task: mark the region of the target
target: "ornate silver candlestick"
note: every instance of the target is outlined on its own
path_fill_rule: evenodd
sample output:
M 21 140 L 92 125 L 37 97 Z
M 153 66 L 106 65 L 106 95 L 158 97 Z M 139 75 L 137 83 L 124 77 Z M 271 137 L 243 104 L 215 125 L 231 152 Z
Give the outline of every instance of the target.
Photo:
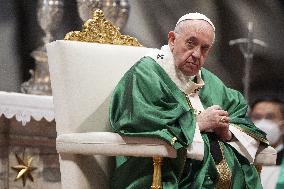
M 35 60 L 36 65 L 35 66 L 35 70 L 30 70 L 31 78 L 26 82 L 21 85 L 21 91 L 24 93 L 42 95 L 51 95 L 52 91 L 51 90 L 50 78 L 49 74 L 47 56 L 45 45 L 50 42 L 54 39 L 53 33 L 57 29 L 60 22 L 62 18 L 63 12 L 63 0 L 39 0 L 37 10 L 37 20 L 45 35 L 42 40 L 43 40 L 43 45 L 39 47 L 30 54 Z
M 104 13 L 105 17 L 109 20 L 116 26 L 120 28 L 123 28 L 126 23 L 127 19 L 128 19 L 130 6 L 129 5 L 128 0 L 77 0 L 78 11 L 81 19 L 84 21 L 88 20 L 88 19 L 92 18 L 93 14 L 93 12 L 97 9 L 101 9 Z

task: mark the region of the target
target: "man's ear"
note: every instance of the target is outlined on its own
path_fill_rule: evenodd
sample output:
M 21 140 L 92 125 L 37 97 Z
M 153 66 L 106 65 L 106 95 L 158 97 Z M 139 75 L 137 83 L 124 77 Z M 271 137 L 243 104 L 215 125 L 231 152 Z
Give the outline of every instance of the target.
M 174 31 L 170 31 L 168 34 L 168 44 L 171 50 L 173 50 L 174 46 L 175 35 Z

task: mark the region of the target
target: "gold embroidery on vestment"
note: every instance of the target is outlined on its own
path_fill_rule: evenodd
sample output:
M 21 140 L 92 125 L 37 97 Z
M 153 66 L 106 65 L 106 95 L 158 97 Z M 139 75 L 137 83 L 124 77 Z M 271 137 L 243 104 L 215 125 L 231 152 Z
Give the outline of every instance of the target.
M 222 143 L 220 142 L 219 141 L 219 146 L 221 150 L 222 154 L 222 158 L 221 162 L 216 165 L 216 167 L 218 174 L 218 180 L 216 185 L 216 189 L 230 189 L 231 184 L 232 174 L 227 163 L 226 159 L 224 157 L 224 147 Z
M 230 123 L 230 126 L 233 126 L 243 132 L 255 139 L 260 141 L 264 143 L 269 145 L 269 144 L 268 140 L 263 137 L 261 137 L 257 135 L 251 131 L 247 129 L 240 127 L 239 125 L 233 124 Z
M 194 109 L 192 105 L 188 94 L 184 93 L 186 97 L 187 102 L 191 110 L 192 109 L 193 110 L 193 114 L 197 116 L 198 115 L 202 112 L 196 109 Z

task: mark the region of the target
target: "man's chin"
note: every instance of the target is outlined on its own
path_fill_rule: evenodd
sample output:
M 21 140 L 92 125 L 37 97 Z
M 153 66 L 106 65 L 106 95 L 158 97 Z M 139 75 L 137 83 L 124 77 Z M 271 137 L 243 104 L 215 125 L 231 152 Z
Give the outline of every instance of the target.
M 198 74 L 199 70 L 183 70 L 182 73 L 187 76 L 194 76 Z
M 199 72 L 188 72 L 184 71 L 186 72 L 181 72 L 186 76 L 194 76 Z
M 199 70 L 199 69 L 196 68 L 198 67 L 192 68 L 193 67 L 181 70 L 182 71 L 184 75 L 189 76 L 194 76 L 198 74 Z

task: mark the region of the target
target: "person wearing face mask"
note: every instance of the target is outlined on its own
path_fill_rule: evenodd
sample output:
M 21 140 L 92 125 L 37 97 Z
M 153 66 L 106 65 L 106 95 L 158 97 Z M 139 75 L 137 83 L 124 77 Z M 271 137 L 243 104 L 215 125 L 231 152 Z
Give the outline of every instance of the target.
M 267 138 L 270 143 L 271 146 L 275 148 L 277 152 L 277 156 L 276 165 L 280 165 L 284 154 L 284 143 L 283 139 L 284 127 L 284 102 L 277 98 L 266 96 L 268 97 L 263 97 L 256 100 L 252 103 L 250 116 L 252 121 L 254 122 L 256 126 L 262 130 L 267 134 Z
M 283 183 L 283 178 L 281 178 L 281 172 L 284 172 L 284 164 L 283 159 L 284 155 L 284 144 L 283 140 L 284 126 L 283 118 L 284 120 L 284 102 L 278 98 L 267 96 L 260 98 L 256 99 L 251 105 L 251 109 L 250 114 L 251 119 L 258 128 L 262 130 L 267 134 L 267 138 L 271 146 L 275 148 L 277 152 L 276 166 L 263 166 L 261 173 L 261 181 L 264 189 L 282 189 Z M 282 168 L 280 167 L 282 161 L 283 163 Z M 278 184 L 276 183 L 278 179 Z

